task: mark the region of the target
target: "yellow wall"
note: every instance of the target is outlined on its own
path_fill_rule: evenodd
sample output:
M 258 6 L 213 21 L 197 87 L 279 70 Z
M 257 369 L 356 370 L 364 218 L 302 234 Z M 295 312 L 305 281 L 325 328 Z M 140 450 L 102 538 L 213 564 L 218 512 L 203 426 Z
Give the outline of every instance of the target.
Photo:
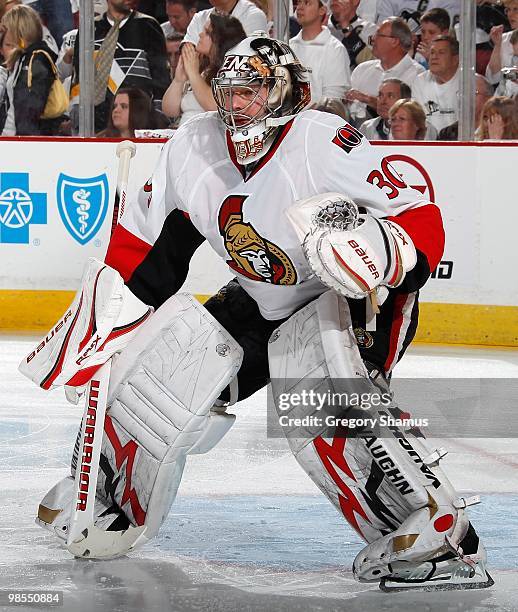
M 456 304 L 420 303 L 420 324 L 415 340 L 419 342 L 502 346 L 518 347 L 518 306 L 495 306 Z M 0 294 L 0 330 L 13 332 L 20 331 L 31 331 L 44 333 L 51 328 L 72 301 L 75 293 L 67 291 L 54 291 L 2 290 Z M 209 296 L 197 295 L 201 302 Z

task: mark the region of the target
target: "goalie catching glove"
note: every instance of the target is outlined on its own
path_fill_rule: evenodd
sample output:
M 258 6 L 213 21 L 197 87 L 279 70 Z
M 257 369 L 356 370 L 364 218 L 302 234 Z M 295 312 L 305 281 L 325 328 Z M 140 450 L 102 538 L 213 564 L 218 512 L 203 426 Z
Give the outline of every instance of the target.
M 301 241 L 305 255 L 312 270 L 323 283 L 346 297 L 359 299 L 367 296 L 380 286 L 397 287 L 402 283 L 407 272 L 413 269 L 417 261 L 415 248 L 409 234 L 397 224 L 386 219 L 378 219 L 367 213 L 360 213 L 355 203 L 349 197 L 336 193 L 325 193 L 297 202 L 287 210 L 287 216 Z

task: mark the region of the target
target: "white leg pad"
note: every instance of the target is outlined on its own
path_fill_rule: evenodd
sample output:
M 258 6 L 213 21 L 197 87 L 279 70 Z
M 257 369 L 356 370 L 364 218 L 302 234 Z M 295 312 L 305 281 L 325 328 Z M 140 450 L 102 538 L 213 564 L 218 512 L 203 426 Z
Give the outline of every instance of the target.
M 109 507 L 113 518 L 120 509 L 134 527 L 146 526 L 146 530 L 139 543 L 156 535 L 176 495 L 183 471 L 187 454 L 206 452 L 216 444 L 232 425 L 235 416 L 222 413 L 212 414 L 211 409 L 221 392 L 235 377 L 242 361 L 242 348 L 196 299 L 185 293 L 171 298 L 140 327 L 132 342 L 114 360 L 108 398 L 108 410 L 105 421 L 98 482 L 95 526 L 106 529 L 106 520 L 98 516 Z M 52 510 L 63 506 L 63 485 L 46 496 L 44 507 Z M 67 521 L 70 510 L 63 509 L 58 518 L 44 525 L 60 531 Z
M 362 580 L 378 579 L 390 573 L 389 563 L 400 561 L 418 563 L 456 548 L 468 530 L 469 522 L 449 481 L 439 468 L 427 466 L 422 459 L 430 454 L 420 441 L 395 427 L 381 425 L 380 415 L 390 416 L 389 406 L 372 404 L 368 409 L 360 410 L 343 404 L 337 408 L 339 418 L 371 417 L 374 423 L 358 435 L 352 435 L 346 426 L 333 428 L 313 425 L 296 427 L 287 433 L 289 446 L 300 465 L 364 540 L 370 543 L 358 556 L 354 565 L 355 575 Z M 312 424 L 321 413 L 316 406 L 295 404 L 283 410 L 279 400 L 281 395 L 311 390 L 324 396 L 328 391 L 346 393 L 350 397 L 364 393 L 380 395 L 384 390 L 371 380 L 359 353 L 346 300 L 330 290 L 295 314 L 272 334 L 269 347 L 270 369 L 273 395 L 279 415 L 287 415 L 296 419 L 310 417 Z
M 191 295 L 182 294 L 171 297 L 140 330 L 132 346 L 122 353 L 114 366 L 113 382 L 110 386 L 109 411 L 105 426 L 105 435 L 102 452 L 110 466 L 117 468 L 120 480 L 101 470 L 99 487 L 116 501 L 134 525 L 147 525 L 147 539 L 156 533 L 166 516 L 178 488 L 186 457 L 200 443 L 210 421 L 209 416 L 210 410 L 223 389 L 234 379 L 241 364 L 242 350 L 238 344 Z

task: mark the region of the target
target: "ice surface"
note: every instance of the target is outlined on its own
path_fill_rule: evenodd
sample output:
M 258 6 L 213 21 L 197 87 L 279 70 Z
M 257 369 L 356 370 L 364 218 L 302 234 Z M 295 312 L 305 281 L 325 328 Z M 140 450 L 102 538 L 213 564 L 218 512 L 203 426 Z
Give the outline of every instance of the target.
M 34 343 L 34 338 L 4 337 L 0 339 L 0 482 L 2 517 L 0 525 L 0 589 L 56 589 L 64 591 L 64 610 L 87 611 L 249 611 L 341 610 L 356 611 L 518 611 L 518 446 L 516 438 L 487 440 L 471 439 L 439 441 L 450 451 L 443 464 L 455 485 L 464 492 L 483 494 L 483 503 L 469 510 L 473 520 L 488 549 L 490 568 L 497 584 L 491 589 L 471 592 L 382 594 L 376 587 L 355 582 L 349 568 L 362 543 L 294 461 L 284 441 L 266 438 L 264 392 L 237 406 L 237 424 L 211 454 L 190 457 L 177 500 L 158 538 L 126 558 L 106 562 L 75 560 L 33 522 L 35 510 L 44 493 L 66 473 L 81 411 L 66 402 L 61 391 L 45 393 L 18 375 L 16 365 Z M 411 349 L 397 369 L 396 376 L 518 377 L 518 351 L 417 346 Z

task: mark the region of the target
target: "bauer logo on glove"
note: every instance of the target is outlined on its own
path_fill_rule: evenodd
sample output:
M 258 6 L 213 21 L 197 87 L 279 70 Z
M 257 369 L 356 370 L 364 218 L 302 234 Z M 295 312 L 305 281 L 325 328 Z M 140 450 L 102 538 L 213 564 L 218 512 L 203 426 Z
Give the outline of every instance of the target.
M 304 200 L 300 200 L 287 210 L 287 215 L 301 241 L 305 255 L 312 270 L 323 283 L 346 297 L 359 299 L 367 296 L 379 286 L 397 287 L 402 283 L 407 272 L 416 265 L 416 251 L 411 239 L 404 229 L 395 223 L 359 212 L 355 203 L 349 197 L 336 193 L 325 193 Z

